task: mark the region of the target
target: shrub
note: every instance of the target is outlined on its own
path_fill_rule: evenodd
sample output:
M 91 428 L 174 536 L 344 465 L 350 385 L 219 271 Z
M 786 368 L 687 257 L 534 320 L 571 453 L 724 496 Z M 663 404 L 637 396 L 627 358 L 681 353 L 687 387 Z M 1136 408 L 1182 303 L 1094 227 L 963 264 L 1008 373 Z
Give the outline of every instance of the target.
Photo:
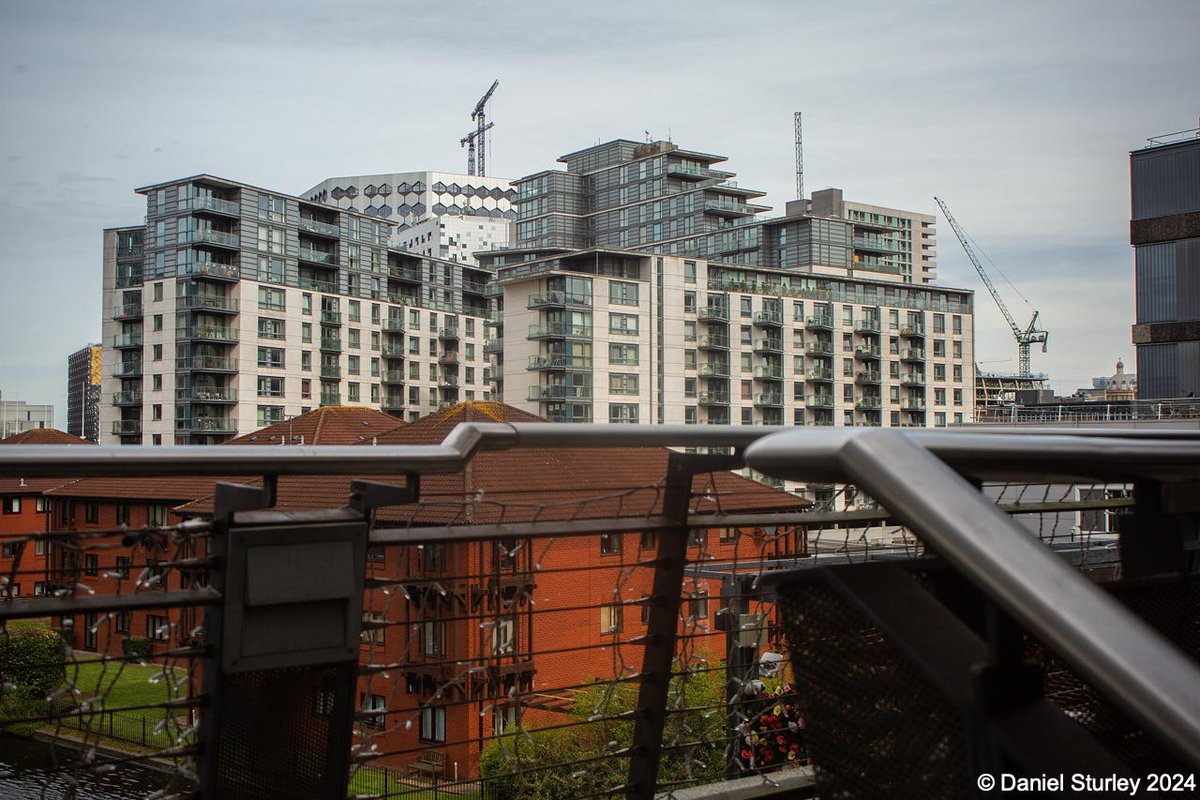
M 0 681 L 15 685 L 15 693 L 29 700 L 43 700 L 63 682 L 66 674 L 65 664 L 66 644 L 56 632 L 47 627 L 24 627 L 9 630 L 7 636 L 0 637 Z
M 144 637 L 127 637 L 121 641 L 122 653 L 126 656 L 133 656 L 143 658 L 148 658 L 151 654 L 152 647 L 149 639 Z

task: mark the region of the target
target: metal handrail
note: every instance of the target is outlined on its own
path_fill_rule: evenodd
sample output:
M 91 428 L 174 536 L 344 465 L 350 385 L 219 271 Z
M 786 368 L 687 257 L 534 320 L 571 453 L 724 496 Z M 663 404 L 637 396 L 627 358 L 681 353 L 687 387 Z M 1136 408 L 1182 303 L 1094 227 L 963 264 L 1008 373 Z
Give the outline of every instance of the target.
M 924 437 L 898 431 L 858 430 L 849 433 L 784 431 L 749 446 L 745 462 L 754 469 L 776 477 L 812 480 L 815 474 L 855 484 L 879 502 L 1008 614 L 1061 656 L 1065 662 L 1194 763 L 1200 763 L 1200 668 L 1146 623 L 1034 539 L 952 468 L 952 464 L 973 474 L 991 471 L 986 461 L 967 456 L 966 448 L 1005 452 L 1031 464 L 1088 474 L 1091 460 L 1099 458 L 1108 462 L 1097 469 L 1113 475 L 1122 463 L 1124 476 L 1139 472 L 1195 478 L 1200 469 L 1200 444 L 1192 442 L 1107 441 L 1067 436 L 1038 438 L 1034 447 L 1030 437 L 928 437 L 932 443 L 948 450 L 946 457 L 921 441 Z M 1000 448 L 986 446 L 992 438 L 999 440 Z

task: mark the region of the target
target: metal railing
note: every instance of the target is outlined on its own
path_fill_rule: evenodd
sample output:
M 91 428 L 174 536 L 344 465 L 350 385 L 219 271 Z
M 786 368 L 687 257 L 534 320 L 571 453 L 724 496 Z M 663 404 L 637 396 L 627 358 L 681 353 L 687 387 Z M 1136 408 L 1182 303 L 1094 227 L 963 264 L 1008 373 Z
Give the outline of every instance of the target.
M 769 774 L 744 796 L 767 796 L 792 779 L 811 787 L 811 773 L 776 770 L 804 760 L 803 716 L 786 685 L 792 666 L 772 660 L 787 646 L 773 600 L 756 589 L 758 578 L 781 568 L 916 559 L 928 549 L 1192 766 L 1200 762 L 1198 668 L 1071 566 L 1111 568 L 1116 562 L 1109 535 L 1060 530 L 1060 516 L 1139 510 L 1133 500 L 1030 493 L 1022 483 L 1154 486 L 1143 491 L 1152 515 L 1177 506 L 1175 489 L 1197 479 L 1200 445 L 1195 434 L 1082 431 L 1049 435 L 955 431 L 473 423 L 458 426 L 440 445 L 349 446 L 117 448 L 11 447 L 0 453 L 0 474 L 8 476 L 265 476 L 264 489 L 222 488 L 203 518 L 160 529 L 59 530 L 19 537 L 27 561 L 5 564 L 0 613 L 8 637 L 15 620 L 75 614 L 71 645 L 100 654 L 106 671 L 145 660 L 162 665 L 158 682 L 176 693 L 147 703 L 171 739 L 153 753 L 82 750 L 63 767 L 83 776 L 158 756 L 173 760 L 168 782 L 175 790 L 208 780 L 215 734 L 239 680 L 226 662 L 232 597 L 221 564 L 255 562 L 218 558 L 239 536 L 249 543 L 277 528 L 290 541 L 336 525 L 363 525 L 362 620 L 346 632 L 357 643 L 351 690 L 278 705 L 262 718 L 264 750 L 288 736 L 283 707 L 341 721 L 348 702 L 356 720 L 342 790 L 402 797 L 442 790 L 477 797 L 516 797 L 555 779 L 573 796 L 608 794 L 642 797 L 744 775 Z M 735 449 L 746 456 L 663 454 L 657 478 L 632 480 L 625 469 L 602 489 L 565 496 L 419 493 L 417 476 L 457 474 L 491 451 L 664 446 Z M 87 743 L 110 744 L 103 719 L 115 706 L 115 682 L 92 684 L 77 677 L 61 684 L 71 710 L 27 715 L 25 724 L 49 725 L 61 741 L 103 701 L 96 723 L 82 722 Z M 284 514 L 246 509 L 304 503 L 301 476 L 406 475 L 396 486 L 346 480 L 347 508 Z M 754 484 L 732 483 L 727 470 L 744 467 L 780 479 L 847 485 L 809 512 L 792 494 L 750 503 Z M 285 582 L 269 584 L 273 596 L 325 597 L 335 565 L 307 574 L 294 561 Z M 126 631 L 149 634 L 150 657 L 121 652 Z M 1006 481 L 994 498 L 967 481 Z M 758 747 L 782 735 L 786 752 Z M 225 615 L 201 619 L 199 609 L 223 607 Z M 82 659 L 73 649 L 64 659 L 70 669 Z M 40 575 L 42 596 L 25 597 Z M 114 553 L 131 559 L 113 568 Z

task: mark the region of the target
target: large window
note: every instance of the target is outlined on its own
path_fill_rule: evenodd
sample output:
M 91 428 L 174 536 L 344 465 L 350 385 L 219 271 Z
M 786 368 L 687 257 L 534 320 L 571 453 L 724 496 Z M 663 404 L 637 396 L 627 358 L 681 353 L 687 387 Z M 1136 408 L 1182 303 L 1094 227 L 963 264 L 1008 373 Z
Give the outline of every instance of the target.
M 638 316 L 633 314 L 615 313 L 609 313 L 610 329 L 610 333 L 628 335 L 638 335 Z
M 278 197 L 265 194 L 259 194 L 258 201 L 259 217 L 265 219 L 282 222 L 286 220 L 286 202 L 283 197 Z
M 279 283 L 284 282 L 284 259 L 277 257 L 259 256 L 259 279 Z
M 637 306 L 639 303 L 639 287 L 637 283 L 633 283 L 618 281 L 609 281 L 609 287 L 610 303 L 616 305 L 622 305 Z
M 620 632 L 622 625 L 622 606 L 617 604 L 600 606 L 600 633 L 603 635 L 616 634 Z
M 609 350 L 610 354 L 609 358 L 610 364 L 614 364 L 632 366 L 637 366 L 639 362 L 639 353 L 637 345 L 627 344 L 609 344 Z
M 600 550 L 602 554 L 608 555 L 619 554 L 621 551 L 621 535 L 616 533 L 600 533 Z
M 167 616 L 152 615 L 146 615 L 146 637 L 151 640 L 156 641 L 169 641 L 170 635 L 170 624 Z
M 284 392 L 284 379 L 281 377 L 269 377 L 261 376 L 257 378 L 257 392 L 259 397 L 282 397 Z
M 267 347 L 257 347 L 257 362 L 259 367 L 282 368 L 284 365 L 284 350 L 281 348 Z
M 609 409 L 610 423 L 637 423 L 639 419 L 639 407 L 635 404 L 610 404 Z
M 259 405 L 257 408 L 257 423 L 258 427 L 263 427 L 282 422 L 284 417 L 284 410 L 283 406 L 275 406 Z
M 264 317 L 258 318 L 258 333 L 260 338 L 279 340 L 285 339 L 285 325 L 284 320 Z
M 426 706 L 421 709 L 419 736 L 421 741 L 441 743 L 445 741 L 445 707 Z
M 386 702 L 384 696 L 373 694 L 361 694 L 361 709 L 365 712 L 384 712 L 386 709 Z M 383 728 L 385 724 L 385 714 L 380 713 L 369 716 L 365 716 L 362 720 L 362 724 L 367 727 L 376 728 Z
M 630 395 L 635 396 L 639 394 L 639 376 L 634 373 L 610 373 L 609 378 L 609 393 L 615 395 Z
M 258 250 L 273 253 L 283 253 L 284 249 L 285 233 L 284 229 L 271 227 L 266 225 L 258 225 Z
M 446 654 L 445 640 L 445 621 L 435 620 L 423 622 L 421 626 L 422 652 L 429 657 L 440 657 Z

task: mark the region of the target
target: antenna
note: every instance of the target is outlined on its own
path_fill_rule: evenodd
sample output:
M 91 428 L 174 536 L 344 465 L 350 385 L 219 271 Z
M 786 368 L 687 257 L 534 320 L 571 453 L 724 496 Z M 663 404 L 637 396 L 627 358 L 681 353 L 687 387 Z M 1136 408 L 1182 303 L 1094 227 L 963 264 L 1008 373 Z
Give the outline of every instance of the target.
M 795 141 L 795 159 L 796 181 L 796 199 L 804 199 L 803 139 L 802 132 L 802 112 L 796 111 L 794 115 Z

